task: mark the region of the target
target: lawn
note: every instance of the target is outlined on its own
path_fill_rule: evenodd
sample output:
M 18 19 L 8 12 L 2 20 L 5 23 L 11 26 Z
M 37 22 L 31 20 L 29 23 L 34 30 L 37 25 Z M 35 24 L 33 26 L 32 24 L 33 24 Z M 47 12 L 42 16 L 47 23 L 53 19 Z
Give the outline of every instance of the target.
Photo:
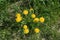
M 0 0 L 0 40 L 60 40 L 60 0 Z

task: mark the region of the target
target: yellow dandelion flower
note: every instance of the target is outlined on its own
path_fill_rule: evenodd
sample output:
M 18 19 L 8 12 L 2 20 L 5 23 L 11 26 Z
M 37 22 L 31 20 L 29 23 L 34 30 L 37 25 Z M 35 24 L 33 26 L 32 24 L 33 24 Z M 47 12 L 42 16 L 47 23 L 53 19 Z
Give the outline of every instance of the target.
M 16 17 L 20 17 L 21 15 L 22 14 L 18 13 L 17 12 Z
M 28 34 L 29 33 L 29 29 L 24 29 L 24 34 Z
M 25 15 L 29 14 L 28 13 L 28 10 L 24 10 L 23 13 Z
M 32 14 L 31 17 L 34 18 L 37 16 L 34 14 Z
M 26 29 L 29 27 L 26 25 L 24 25 L 23 28 Z
M 39 22 L 39 18 L 34 18 L 33 22 Z
M 44 17 L 40 17 L 39 21 L 42 23 L 45 21 Z
M 40 32 L 39 28 L 35 28 L 34 31 L 35 33 L 39 33 Z
M 22 21 L 22 17 L 17 17 L 16 20 L 16 22 L 21 22 Z
M 34 8 L 30 8 L 30 11 L 34 10 L 32 9 Z

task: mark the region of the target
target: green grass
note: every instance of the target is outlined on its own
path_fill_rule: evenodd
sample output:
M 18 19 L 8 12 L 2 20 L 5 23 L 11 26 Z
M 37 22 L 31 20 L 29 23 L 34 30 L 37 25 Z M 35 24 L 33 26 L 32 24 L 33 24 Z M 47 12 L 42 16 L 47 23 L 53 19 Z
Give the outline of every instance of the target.
M 47 40 L 60 40 L 60 32 L 58 32 L 60 28 L 60 18 L 59 20 L 60 16 L 60 1 L 58 0 L 28 0 L 30 1 L 26 0 L 27 1 L 23 0 L 20 0 L 20 3 L 18 0 L 16 4 L 16 1 L 10 2 L 12 1 L 5 1 L 7 0 L 3 1 L 5 0 L 0 0 L 0 9 L 1 7 L 0 12 L 0 40 L 42 40 L 42 38 L 45 38 Z M 23 21 L 23 23 L 16 23 L 15 18 L 15 16 L 16 12 L 20 12 L 24 18 L 25 18 L 23 14 L 22 13 L 25 8 L 26 10 L 27 8 L 28 12 L 31 6 L 34 10 L 33 12 L 37 15 L 38 18 L 42 16 L 45 18 L 45 22 L 42 24 L 43 23 L 38 24 L 40 23 L 36 24 L 36 25 L 31 22 L 29 23 L 28 21 Z M 39 28 L 41 32 L 38 34 L 33 33 L 33 31 L 30 31 L 32 32 L 26 35 L 23 33 L 23 28 L 22 30 L 21 25 L 22 25 L 26 24 L 30 27 L 31 26 L 40 26 L 37 28 Z M 29 29 L 32 30 L 34 30 L 32 29 L 36 27 L 34 27 Z M 29 16 L 25 19 L 27 20 L 27 18 L 31 17 Z M 30 20 L 29 18 L 28 20 Z M 1 3 L 1 1 L 2 1 L 2 2 Z M 17 4 L 18 4 L 18 5 L 17 6 Z

